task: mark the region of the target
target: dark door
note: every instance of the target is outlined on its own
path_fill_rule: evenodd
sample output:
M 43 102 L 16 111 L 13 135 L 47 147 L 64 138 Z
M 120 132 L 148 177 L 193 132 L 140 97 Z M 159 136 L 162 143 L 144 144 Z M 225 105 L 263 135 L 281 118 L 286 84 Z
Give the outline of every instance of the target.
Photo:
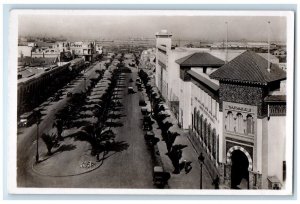
M 231 188 L 236 189 L 244 188 L 248 188 L 249 190 L 249 175 L 248 168 L 249 164 L 247 156 L 241 151 L 239 150 L 234 150 L 231 157 L 232 162 L 231 173 Z M 246 186 L 241 186 L 242 179 L 244 181 L 246 181 Z

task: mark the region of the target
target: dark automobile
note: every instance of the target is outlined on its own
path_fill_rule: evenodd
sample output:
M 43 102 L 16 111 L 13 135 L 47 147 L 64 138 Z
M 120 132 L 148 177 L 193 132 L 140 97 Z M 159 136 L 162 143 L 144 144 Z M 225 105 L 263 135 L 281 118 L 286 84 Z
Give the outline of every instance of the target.
M 147 131 L 144 136 L 145 140 L 148 141 L 146 140 L 150 140 L 154 139 L 155 135 L 153 131 Z
M 141 111 L 143 115 L 146 115 L 148 112 L 147 107 L 143 106 L 142 108 L 141 106 Z
M 154 185 L 155 185 L 160 188 L 162 188 L 167 184 L 169 179 L 170 179 L 171 176 L 169 172 L 165 172 L 161 166 L 155 166 L 153 172 L 154 170 L 153 175 L 153 181 Z
M 68 92 L 67 95 L 67 97 L 72 97 L 72 93 L 70 92 Z
M 157 144 L 158 141 L 159 143 L 159 138 L 155 137 L 155 135 L 153 131 L 151 130 L 149 131 L 147 131 L 144 136 L 144 138 L 146 142 L 149 147 L 152 147 Z
M 146 106 L 147 104 L 144 99 L 140 99 L 139 102 L 139 106 Z
M 128 87 L 128 93 L 130 94 L 134 93 L 134 91 L 133 87 Z
M 146 115 L 145 115 L 143 119 L 143 130 L 152 130 L 152 123 L 153 123 L 150 116 Z
M 35 121 L 34 112 L 28 112 L 23 114 L 22 114 L 19 119 L 18 123 L 18 127 L 28 127 L 32 125 Z
M 141 83 L 140 82 L 136 82 L 136 86 L 139 87 L 141 87 Z

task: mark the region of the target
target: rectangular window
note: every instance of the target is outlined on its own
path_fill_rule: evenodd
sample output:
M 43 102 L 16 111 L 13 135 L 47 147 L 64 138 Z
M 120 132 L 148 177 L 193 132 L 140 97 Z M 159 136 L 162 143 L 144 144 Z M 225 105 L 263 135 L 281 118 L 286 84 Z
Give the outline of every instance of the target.
M 158 51 L 164 54 L 166 54 L 166 51 L 162 50 L 163 49 L 158 48 Z

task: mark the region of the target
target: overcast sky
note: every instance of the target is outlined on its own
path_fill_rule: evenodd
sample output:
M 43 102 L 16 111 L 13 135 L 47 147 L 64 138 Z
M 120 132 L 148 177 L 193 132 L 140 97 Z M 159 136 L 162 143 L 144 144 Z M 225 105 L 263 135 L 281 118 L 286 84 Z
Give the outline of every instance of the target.
M 217 16 L 127 16 L 88 16 L 52 15 L 23 15 L 19 17 L 19 35 L 23 36 L 30 35 L 35 35 L 51 37 L 52 36 L 62 36 L 70 40 L 101 39 L 125 39 L 129 37 L 142 37 L 151 38 L 155 37 L 155 33 L 162 29 L 166 29 L 173 34 L 173 39 L 209 41 L 223 41 L 226 37 L 226 20 L 228 24 L 229 41 L 246 39 L 248 41 L 267 41 L 267 22 L 270 21 L 270 37 L 271 41 L 277 41 L 286 42 L 286 17 L 239 17 Z

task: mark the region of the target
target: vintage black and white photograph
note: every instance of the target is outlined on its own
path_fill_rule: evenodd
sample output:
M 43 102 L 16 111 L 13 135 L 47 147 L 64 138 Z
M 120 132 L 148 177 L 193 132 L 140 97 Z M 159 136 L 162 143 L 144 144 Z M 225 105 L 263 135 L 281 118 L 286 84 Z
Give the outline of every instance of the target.
M 99 190 L 104 189 L 119 190 L 153 190 L 162 194 L 171 190 L 189 190 L 193 193 L 209 192 L 214 194 L 236 192 L 250 192 L 257 195 L 264 190 L 271 194 L 292 193 L 293 145 L 293 67 L 293 12 L 281 12 L 147 11 L 15 10 L 13 15 L 11 41 L 13 50 L 10 59 L 13 90 L 10 96 L 16 99 L 12 104 L 15 109 L 13 119 L 15 123 L 10 136 L 13 149 L 10 173 L 16 190 L 41 189 L 66 189 Z

